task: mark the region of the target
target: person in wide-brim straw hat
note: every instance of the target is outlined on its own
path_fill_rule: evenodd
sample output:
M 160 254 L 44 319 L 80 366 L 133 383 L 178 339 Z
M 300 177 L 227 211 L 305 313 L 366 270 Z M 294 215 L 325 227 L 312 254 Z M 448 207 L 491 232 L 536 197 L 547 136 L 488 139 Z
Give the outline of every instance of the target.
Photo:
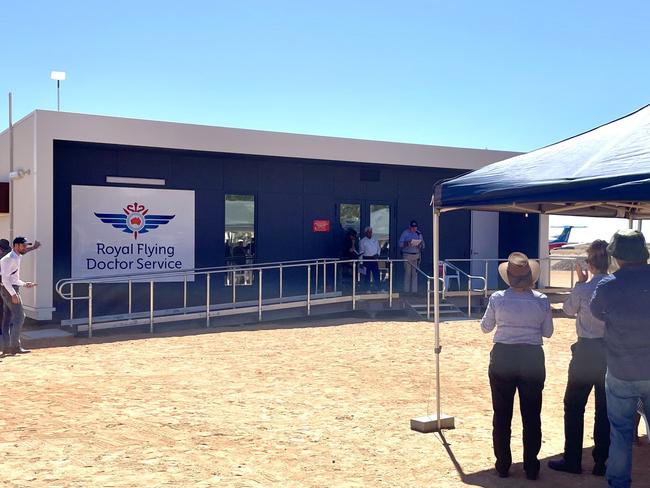
M 541 420 L 542 394 L 545 378 L 545 361 L 542 346 L 544 337 L 551 337 L 553 329 L 550 302 L 544 294 L 532 290 L 540 274 L 540 265 L 519 251 L 508 256 L 508 261 L 499 265 L 499 273 L 510 288 L 492 293 L 480 327 L 486 334 L 496 328 L 488 372 L 493 404 L 493 446 L 496 459 L 495 467 L 500 477 L 507 477 L 512 461 L 510 446 L 512 413 L 515 392 L 519 392 L 523 427 L 524 467 L 527 479 L 537 479 L 540 468 L 538 456 L 541 445 Z
M 536 261 L 530 261 L 525 254 L 518 252 L 514 252 L 508 256 L 508 261 L 500 264 L 498 270 L 501 277 L 510 287 L 517 289 L 532 289 L 539 278 L 540 274 L 540 264 Z

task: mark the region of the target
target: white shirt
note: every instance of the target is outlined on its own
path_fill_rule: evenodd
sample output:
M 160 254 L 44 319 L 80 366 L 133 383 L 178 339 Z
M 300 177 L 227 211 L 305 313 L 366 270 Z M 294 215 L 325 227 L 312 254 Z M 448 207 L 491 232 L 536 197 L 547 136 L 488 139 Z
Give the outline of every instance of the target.
M 370 257 L 379 256 L 380 252 L 380 246 L 377 240 L 373 238 L 364 237 L 359 244 L 359 248 L 361 256 Z
M 0 271 L 2 278 L 2 284 L 11 296 L 16 295 L 16 290 L 12 287 L 16 286 L 20 287 L 25 285 L 25 282 L 20 280 L 20 265 L 22 256 L 13 251 L 0 259 Z

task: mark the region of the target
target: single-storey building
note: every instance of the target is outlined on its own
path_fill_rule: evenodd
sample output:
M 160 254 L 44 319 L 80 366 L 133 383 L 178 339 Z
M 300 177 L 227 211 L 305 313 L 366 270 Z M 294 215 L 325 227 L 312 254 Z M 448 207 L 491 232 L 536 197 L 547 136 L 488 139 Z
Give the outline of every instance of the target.
M 67 315 L 67 307 L 54 291 L 55 282 L 67 277 L 99 276 L 249 263 L 259 263 L 340 256 L 343 236 L 350 227 L 361 233 L 366 225 L 372 226 L 385 256 L 398 258 L 398 237 L 412 219 L 418 220 L 425 240 L 431 242 L 431 191 L 434 183 L 518 154 L 513 152 L 422 145 L 271 132 L 36 110 L 0 134 L 0 201 L 0 237 L 24 235 L 42 242 L 42 248 L 24 258 L 22 277 L 39 283 L 38 288 L 23 291 L 27 315 L 38 320 L 59 320 Z M 443 215 L 441 222 L 441 258 L 502 257 L 515 248 L 535 256 L 548 236 L 538 215 L 458 211 Z M 423 269 L 431 270 L 431 254 L 425 251 Z M 228 288 L 227 280 L 217 286 Z

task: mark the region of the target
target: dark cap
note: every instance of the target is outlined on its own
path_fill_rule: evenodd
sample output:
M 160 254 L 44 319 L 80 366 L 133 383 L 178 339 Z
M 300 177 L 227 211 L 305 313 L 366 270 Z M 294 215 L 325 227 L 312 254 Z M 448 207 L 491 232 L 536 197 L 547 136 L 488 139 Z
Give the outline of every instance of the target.
M 13 245 L 24 244 L 30 244 L 26 238 L 24 237 L 16 237 L 13 241 Z
M 7 251 L 11 250 L 11 246 L 8 240 L 6 239 L 0 239 L 0 250 Z
M 650 255 L 646 246 L 646 242 L 643 234 L 637 230 L 620 230 L 616 232 L 606 250 L 614 257 L 624 261 L 634 263 L 647 262 Z
M 410 226 L 413 227 L 418 227 L 418 225 L 417 221 L 413 220 L 410 222 Z

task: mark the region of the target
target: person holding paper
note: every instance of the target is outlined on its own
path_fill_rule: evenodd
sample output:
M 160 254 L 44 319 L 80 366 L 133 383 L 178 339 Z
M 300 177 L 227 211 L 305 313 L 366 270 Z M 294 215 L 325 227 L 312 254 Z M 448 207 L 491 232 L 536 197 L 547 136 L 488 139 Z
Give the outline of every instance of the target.
M 409 293 L 416 294 L 418 290 L 418 274 L 415 268 L 419 268 L 421 257 L 421 252 L 425 245 L 422 234 L 418 229 L 418 221 L 412 220 L 408 229 L 404 230 L 401 235 L 399 241 L 399 246 L 402 251 L 403 256 L 406 261 L 404 264 L 404 286 L 403 291 L 405 294 Z

